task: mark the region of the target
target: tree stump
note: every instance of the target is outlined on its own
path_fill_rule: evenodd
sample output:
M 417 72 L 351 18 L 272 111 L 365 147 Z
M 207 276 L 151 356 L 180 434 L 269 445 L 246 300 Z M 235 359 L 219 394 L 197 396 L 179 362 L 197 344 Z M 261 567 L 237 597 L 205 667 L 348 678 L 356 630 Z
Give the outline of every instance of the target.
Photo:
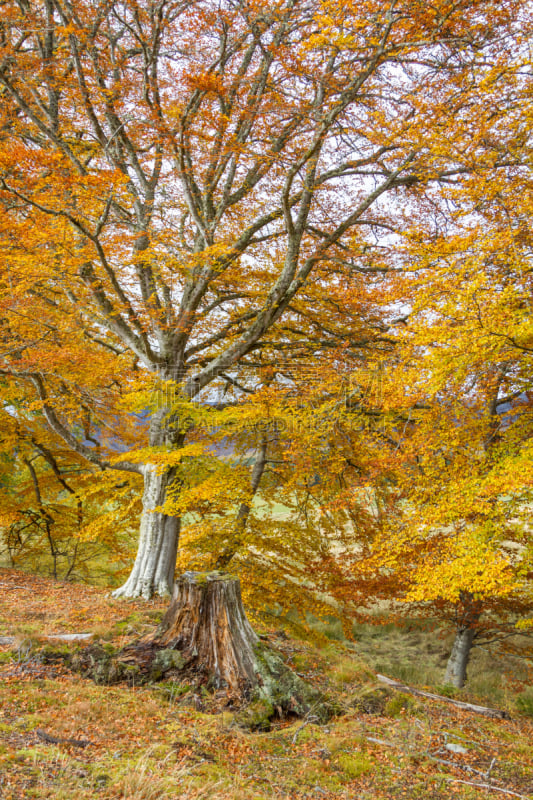
M 239 580 L 227 574 L 217 572 L 205 573 L 186 572 L 175 583 L 171 604 L 162 621 L 156 636 L 157 644 L 166 648 L 179 650 L 188 669 L 194 668 L 208 677 L 211 685 L 215 688 L 227 687 L 242 694 L 257 683 L 256 657 L 255 652 L 259 639 L 248 622 L 242 604 Z
M 179 651 L 183 664 L 183 671 L 196 676 L 213 688 L 226 688 L 232 696 L 248 701 L 248 724 L 253 728 L 267 727 L 272 716 L 302 715 L 312 711 L 318 721 L 330 717 L 332 710 L 319 694 L 288 668 L 279 655 L 258 638 L 247 619 L 242 603 L 239 579 L 221 572 L 201 573 L 187 572 L 176 581 L 171 604 L 156 634 L 154 644 L 159 648 Z

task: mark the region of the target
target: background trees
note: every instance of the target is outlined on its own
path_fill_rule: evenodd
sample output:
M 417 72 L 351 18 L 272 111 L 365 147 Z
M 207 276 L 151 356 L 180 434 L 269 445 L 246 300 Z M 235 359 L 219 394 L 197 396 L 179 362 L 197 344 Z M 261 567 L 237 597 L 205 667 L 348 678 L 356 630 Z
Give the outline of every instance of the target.
M 526 60 L 519 48 L 487 75 L 483 85 L 485 107 L 467 109 L 456 124 L 473 132 L 477 165 L 469 177 L 440 190 L 406 233 L 405 271 L 399 281 L 400 294 L 411 306 L 408 324 L 399 335 L 398 360 L 384 398 L 391 414 L 389 430 L 405 462 L 397 477 L 397 496 L 402 499 L 395 515 L 389 515 L 386 535 L 374 556 L 374 570 L 382 562 L 396 594 L 448 618 L 456 630 L 456 640 L 445 679 L 459 686 L 464 683 L 470 648 L 474 641 L 508 634 L 531 613 L 531 540 L 530 536 L 531 468 L 531 234 L 529 224 L 531 197 L 531 152 L 527 129 L 531 111 Z
M 138 489 L 127 480 L 117 481 L 117 474 L 96 472 L 52 433 L 40 414 L 26 398 L 17 395 L 16 386 L 4 379 L 0 384 L 2 436 L 0 454 L 0 532 L 0 556 L 12 566 L 22 566 L 63 579 L 89 579 L 107 582 L 131 559 L 131 542 L 140 508 Z

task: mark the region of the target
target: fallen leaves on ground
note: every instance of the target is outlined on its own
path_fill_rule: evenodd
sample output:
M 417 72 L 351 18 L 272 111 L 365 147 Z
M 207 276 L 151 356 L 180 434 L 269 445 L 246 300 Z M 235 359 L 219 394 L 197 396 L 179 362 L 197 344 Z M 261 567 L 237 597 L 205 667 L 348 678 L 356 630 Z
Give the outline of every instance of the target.
M 187 691 L 187 687 L 165 684 L 144 687 L 100 686 L 71 673 L 61 662 L 43 664 L 38 657 L 41 636 L 59 632 L 96 632 L 117 646 L 152 629 L 165 606 L 164 600 L 150 603 L 112 600 L 105 591 L 82 585 L 67 584 L 11 570 L 0 570 L 0 635 L 13 636 L 16 642 L 0 648 L 0 797 L 4 800 L 25 798 L 127 800 L 202 800 L 248 800 L 320 798 L 326 800 L 391 800 L 395 798 L 478 798 L 533 797 L 532 720 L 514 713 L 511 720 L 490 720 L 467 713 L 449 705 L 392 694 L 400 699 L 371 714 L 357 709 L 350 699 L 359 679 L 372 683 L 367 670 L 351 684 L 335 688 L 333 659 L 304 643 L 280 639 L 289 656 L 305 660 L 314 680 L 334 695 L 347 712 L 321 727 L 310 719 L 281 722 L 268 733 L 252 733 L 239 729 L 232 712 L 210 713 L 215 705 L 209 696 Z M 339 658 L 345 671 L 347 658 L 358 657 L 339 646 Z

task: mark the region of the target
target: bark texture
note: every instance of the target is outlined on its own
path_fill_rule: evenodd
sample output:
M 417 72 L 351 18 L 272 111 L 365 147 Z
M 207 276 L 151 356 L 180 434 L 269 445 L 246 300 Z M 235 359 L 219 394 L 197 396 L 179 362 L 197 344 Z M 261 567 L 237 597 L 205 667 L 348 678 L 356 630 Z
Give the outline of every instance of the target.
M 460 602 L 457 608 L 457 623 L 456 634 L 448 662 L 444 679 L 445 683 L 460 688 L 464 686 L 467 676 L 467 669 L 474 640 L 477 634 L 477 626 L 481 613 L 481 604 L 470 592 L 462 591 L 460 597 Z
M 142 597 L 149 599 L 155 594 L 166 596 L 172 594 L 177 553 L 180 531 L 180 518 L 164 514 L 154 510 L 163 506 L 169 487 L 176 485 L 176 470 L 169 469 L 162 472 L 151 464 L 145 464 L 140 468 L 144 478 L 143 499 L 143 511 L 141 517 L 137 555 L 131 572 L 126 582 L 112 593 L 114 597 Z M 152 417 L 150 422 L 149 441 L 150 446 L 155 447 L 166 445 L 175 448 L 181 447 L 185 439 L 184 434 L 179 432 L 178 421 L 168 406 L 162 405 Z
M 164 503 L 167 489 L 172 480 L 171 473 L 158 474 L 155 468 L 148 466 L 143 468 L 144 477 L 143 512 L 141 517 L 138 550 L 133 568 L 125 584 L 113 592 L 114 597 L 144 597 L 148 599 L 155 594 L 163 596 L 171 594 L 173 583 L 180 529 L 180 519 L 153 510 Z
M 471 628 L 460 628 L 456 633 L 450 656 L 448 661 L 444 680 L 445 684 L 449 684 L 461 689 L 466 681 L 468 664 L 473 643 L 476 633 L 475 629 Z
M 259 640 L 246 618 L 242 603 L 239 580 L 219 572 L 206 573 L 186 572 L 175 584 L 172 601 L 158 631 L 157 642 L 167 648 L 179 650 L 189 667 L 193 666 L 207 677 L 215 688 L 228 687 L 241 693 L 245 692 L 257 684 L 257 674 L 255 649 Z

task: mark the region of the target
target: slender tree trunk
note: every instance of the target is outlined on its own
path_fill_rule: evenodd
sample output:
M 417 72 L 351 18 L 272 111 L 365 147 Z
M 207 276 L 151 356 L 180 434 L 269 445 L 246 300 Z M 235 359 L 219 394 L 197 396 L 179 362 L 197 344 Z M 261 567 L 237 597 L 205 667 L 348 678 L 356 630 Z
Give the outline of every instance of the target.
M 177 552 L 180 530 L 180 518 L 153 511 L 164 504 L 169 487 L 175 483 L 177 473 L 172 469 L 160 472 L 154 465 L 148 464 L 142 468 L 144 478 L 143 509 L 140 524 L 138 550 L 133 568 L 126 582 L 112 593 L 114 597 L 143 597 L 148 599 L 155 594 L 163 596 L 172 595 Z M 149 445 L 154 446 L 165 444 L 178 448 L 183 445 L 184 435 L 174 431 L 178 424 L 167 407 L 158 410 L 151 420 Z
M 445 675 L 444 682 L 461 689 L 466 682 L 468 665 L 472 648 L 477 632 L 477 625 L 481 612 L 481 604 L 475 600 L 470 592 L 462 592 L 460 604 L 458 608 L 458 617 L 456 635 L 448 661 Z
M 475 629 L 469 628 L 463 628 L 457 630 L 455 638 L 448 661 L 444 680 L 445 684 L 449 684 L 459 688 L 463 687 L 466 681 L 468 664 L 472 646 L 476 633 Z
M 238 551 L 242 544 L 245 531 L 254 498 L 256 494 L 267 463 L 268 438 L 266 432 L 262 438 L 257 451 L 251 477 L 250 494 L 250 500 L 241 504 L 237 516 L 234 534 L 231 540 L 219 556 L 216 562 L 216 570 L 225 569 Z

